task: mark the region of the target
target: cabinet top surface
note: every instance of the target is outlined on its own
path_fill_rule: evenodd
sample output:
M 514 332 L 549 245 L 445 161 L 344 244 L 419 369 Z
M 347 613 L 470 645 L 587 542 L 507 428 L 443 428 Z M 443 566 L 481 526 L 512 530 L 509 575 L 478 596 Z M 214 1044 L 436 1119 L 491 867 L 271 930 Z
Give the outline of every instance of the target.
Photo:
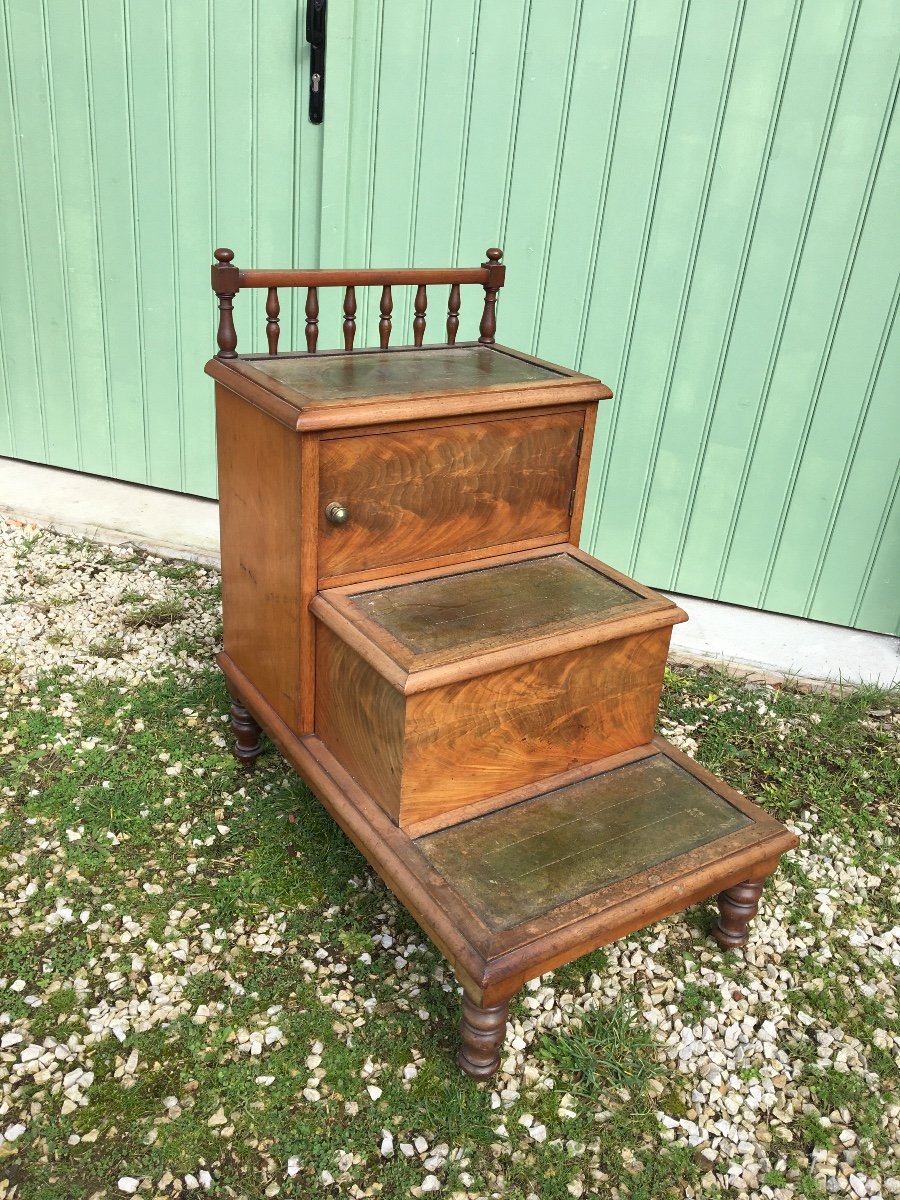
M 567 374 L 479 346 L 398 352 L 394 351 L 324 355 L 282 356 L 251 360 L 254 368 L 301 394 L 307 408 L 378 397 L 476 391 L 499 386 L 563 382 Z
M 300 431 L 358 426 L 380 422 L 451 416 L 469 413 L 536 408 L 611 398 L 613 392 L 599 379 L 543 361 L 505 346 L 461 343 L 451 346 L 398 347 L 390 350 L 360 350 L 237 356 L 231 359 L 212 359 L 205 371 L 230 390 L 244 396 L 283 423 Z

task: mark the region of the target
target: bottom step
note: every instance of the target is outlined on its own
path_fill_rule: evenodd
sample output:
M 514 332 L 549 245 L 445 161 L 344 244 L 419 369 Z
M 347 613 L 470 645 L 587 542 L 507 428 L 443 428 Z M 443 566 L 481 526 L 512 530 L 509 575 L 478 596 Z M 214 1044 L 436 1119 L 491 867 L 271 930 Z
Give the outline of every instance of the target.
M 261 725 L 393 892 L 448 958 L 464 991 L 463 1046 L 459 1062 L 469 1074 L 484 1079 L 497 1068 L 509 999 L 525 981 L 718 893 L 721 915 L 714 934 L 722 947 L 742 946 L 765 879 L 798 840 L 785 826 L 660 738 L 637 750 L 585 767 L 580 778 L 557 780 L 544 791 L 446 828 L 411 837 L 365 792 L 317 736 L 297 737 L 224 652 L 217 657 L 234 697 L 232 725 L 243 762 L 251 762 L 260 752 L 255 725 Z
M 491 929 L 507 929 L 520 922 L 532 920 L 551 909 L 675 859 L 752 825 L 753 818 L 658 750 L 647 757 L 542 794 L 512 806 L 418 839 L 415 845 Z

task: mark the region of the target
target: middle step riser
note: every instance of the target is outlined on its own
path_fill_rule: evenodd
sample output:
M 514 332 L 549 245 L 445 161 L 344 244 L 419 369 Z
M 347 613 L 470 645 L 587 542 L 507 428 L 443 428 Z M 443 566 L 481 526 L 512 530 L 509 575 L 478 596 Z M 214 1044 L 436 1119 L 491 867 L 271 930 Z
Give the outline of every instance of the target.
M 652 738 L 671 630 L 668 625 L 404 695 L 327 626 L 317 621 L 316 733 L 359 783 L 402 827 L 538 782 L 571 769 L 648 742 Z

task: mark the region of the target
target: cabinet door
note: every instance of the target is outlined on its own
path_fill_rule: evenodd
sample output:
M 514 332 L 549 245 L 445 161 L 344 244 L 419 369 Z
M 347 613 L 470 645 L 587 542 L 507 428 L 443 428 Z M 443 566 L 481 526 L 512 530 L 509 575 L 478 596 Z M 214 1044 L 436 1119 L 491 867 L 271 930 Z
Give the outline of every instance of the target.
M 505 419 L 487 419 L 322 440 L 320 451 L 319 577 L 325 579 L 479 551 L 495 552 L 567 538 L 585 409 Z M 336 501 L 350 514 L 344 524 L 331 524 L 325 510 Z

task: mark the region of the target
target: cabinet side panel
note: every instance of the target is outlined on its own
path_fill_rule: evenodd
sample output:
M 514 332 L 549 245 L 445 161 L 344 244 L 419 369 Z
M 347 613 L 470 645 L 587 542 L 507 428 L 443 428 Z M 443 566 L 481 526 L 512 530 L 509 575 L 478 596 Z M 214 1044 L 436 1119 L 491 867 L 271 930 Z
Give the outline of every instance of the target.
M 653 734 L 670 633 L 667 627 L 535 661 L 409 696 L 401 816 L 401 826 L 518 788 L 648 742 Z
M 298 436 L 225 388 L 217 384 L 216 401 L 224 636 L 224 650 L 293 731 L 305 732 L 299 728 L 300 596 L 300 448 Z
M 400 788 L 405 701 L 403 696 L 324 624 L 316 623 L 316 687 L 315 732 L 329 750 L 369 795 L 396 820 L 398 816 Z

